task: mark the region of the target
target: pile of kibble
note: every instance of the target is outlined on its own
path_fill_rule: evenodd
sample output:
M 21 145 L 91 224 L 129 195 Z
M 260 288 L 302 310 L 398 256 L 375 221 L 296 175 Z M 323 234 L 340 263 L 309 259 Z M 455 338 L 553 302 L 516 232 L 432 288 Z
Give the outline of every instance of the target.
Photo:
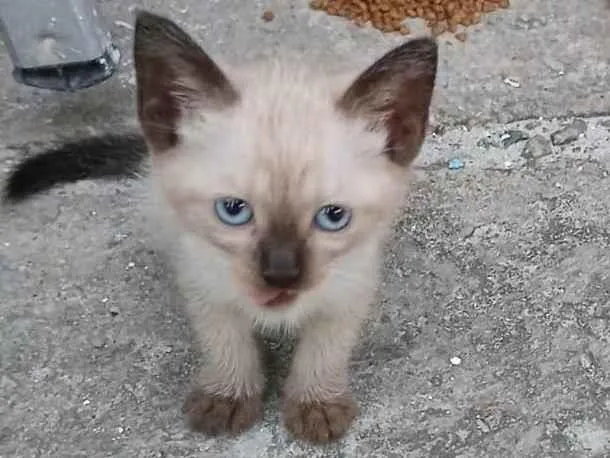
M 368 22 L 374 27 L 386 33 L 397 32 L 407 35 L 411 32 L 403 22 L 408 18 L 420 18 L 424 19 L 434 35 L 438 36 L 446 32 L 456 33 L 457 39 L 465 39 L 465 33 L 460 29 L 479 23 L 482 15 L 509 6 L 511 0 L 313 0 L 309 3 L 312 8 L 324 11 L 331 15 L 344 17 L 353 21 L 360 26 L 365 26 Z

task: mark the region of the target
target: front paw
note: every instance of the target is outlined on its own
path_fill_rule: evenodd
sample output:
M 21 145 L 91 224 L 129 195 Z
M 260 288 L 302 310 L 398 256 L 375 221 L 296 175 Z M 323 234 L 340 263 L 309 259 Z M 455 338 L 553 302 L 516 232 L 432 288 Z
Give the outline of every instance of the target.
M 236 399 L 208 394 L 202 390 L 196 389 L 190 393 L 185 401 L 183 410 L 186 414 L 189 425 L 193 430 L 211 435 L 227 434 L 234 435 L 244 432 L 252 426 L 263 417 L 263 403 L 262 398 L 257 396 L 248 398 Z
M 288 431 L 298 439 L 314 443 L 326 443 L 338 439 L 344 435 L 358 413 L 358 407 L 351 396 L 348 395 L 325 401 L 301 402 L 286 400 L 282 406 L 283 420 Z

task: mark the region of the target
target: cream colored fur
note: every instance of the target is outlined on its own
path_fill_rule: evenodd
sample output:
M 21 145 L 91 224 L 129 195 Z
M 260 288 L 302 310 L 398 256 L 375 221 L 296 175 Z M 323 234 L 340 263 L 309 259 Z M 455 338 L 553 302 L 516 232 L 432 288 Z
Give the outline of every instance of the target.
M 162 210 L 160 224 L 171 230 L 172 252 L 191 321 L 207 363 L 197 380 L 200 387 L 211 393 L 229 397 L 247 397 L 261 394 L 264 382 L 253 330 L 281 327 L 298 333 L 300 340 L 284 394 L 294 400 L 313 401 L 333 398 L 348 391 L 347 364 L 376 289 L 382 240 L 396 210 L 400 207 L 406 184 L 405 169 L 391 162 L 382 152 L 388 133 L 368 130 L 364 122 L 346 118 L 338 110 L 335 103 L 351 78 L 335 78 L 278 61 L 228 75 L 242 96 L 238 104 L 222 111 L 203 103 L 187 113 L 179 127 L 182 143 L 174 150 L 153 156 L 152 173 L 154 190 Z M 254 255 L 257 237 L 270 219 L 284 212 L 298 215 L 300 228 L 307 233 L 314 264 L 307 290 L 293 304 L 280 309 L 264 308 L 253 303 L 245 292 L 256 277 Z M 254 207 L 255 227 L 227 227 L 214 215 L 213 200 L 225 196 L 244 198 Z M 336 233 L 325 233 L 310 227 L 316 209 L 331 202 L 351 207 L 354 220 L 346 230 Z

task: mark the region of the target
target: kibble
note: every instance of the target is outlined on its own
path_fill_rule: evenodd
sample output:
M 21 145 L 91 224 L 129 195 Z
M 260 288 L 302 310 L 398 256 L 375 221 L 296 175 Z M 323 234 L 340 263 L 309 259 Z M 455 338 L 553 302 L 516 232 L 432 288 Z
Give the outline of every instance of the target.
M 270 22 L 274 20 L 275 16 L 275 15 L 272 10 L 267 10 L 265 11 L 264 11 L 261 17 L 265 22 Z
M 359 26 L 363 26 L 369 23 L 375 28 L 385 33 L 396 32 L 405 35 L 411 33 L 403 23 L 407 18 L 420 18 L 425 20 L 433 35 L 438 36 L 448 31 L 456 35 L 457 40 L 463 41 L 467 38 L 463 28 L 479 23 L 483 14 L 490 13 L 501 8 L 508 8 L 511 0 L 312 0 L 310 4 L 311 8 L 324 11 L 330 15 L 339 16 L 349 19 Z

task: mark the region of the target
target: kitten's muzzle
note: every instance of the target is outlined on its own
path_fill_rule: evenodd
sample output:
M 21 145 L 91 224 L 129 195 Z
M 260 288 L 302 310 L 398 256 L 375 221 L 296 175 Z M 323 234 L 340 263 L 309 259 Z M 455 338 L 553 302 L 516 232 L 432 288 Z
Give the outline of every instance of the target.
M 271 242 L 262 242 L 260 249 L 260 270 L 261 276 L 267 287 L 285 289 L 290 289 L 296 287 L 302 279 L 303 269 L 303 248 L 298 244 L 290 242 Z

